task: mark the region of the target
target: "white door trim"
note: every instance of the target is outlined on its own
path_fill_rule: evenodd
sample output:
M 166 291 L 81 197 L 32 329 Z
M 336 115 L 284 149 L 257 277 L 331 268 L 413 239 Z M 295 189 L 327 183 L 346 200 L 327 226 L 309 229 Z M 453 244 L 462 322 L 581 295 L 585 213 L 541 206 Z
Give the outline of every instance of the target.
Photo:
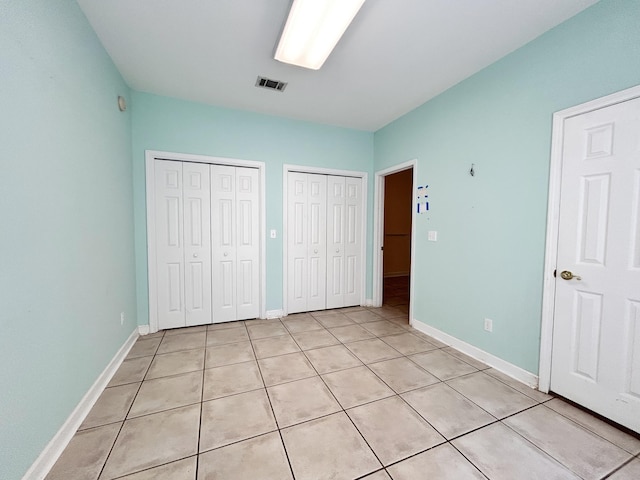
M 546 393 L 549 391 L 551 378 L 551 364 L 553 341 L 553 328 L 555 304 L 555 279 L 554 274 L 557 264 L 558 234 L 559 230 L 561 173 L 562 167 L 562 154 L 564 139 L 564 122 L 569 118 L 640 97 L 640 86 L 637 86 L 554 113 L 553 117 L 552 140 L 550 163 L 546 243 L 543 283 L 543 295 L 541 325 L 540 356 L 539 367 L 539 390 Z
M 400 172 L 411 168 L 413 169 L 412 182 L 413 187 L 412 196 L 411 252 L 410 257 L 410 289 L 409 320 L 412 325 L 414 320 L 413 314 L 414 282 L 414 268 L 415 254 L 414 256 L 416 214 L 417 208 L 415 192 L 415 186 L 417 182 L 417 159 L 413 159 L 376 172 L 375 171 L 374 187 L 375 191 L 374 206 L 373 261 L 373 296 L 372 300 L 373 306 L 378 307 L 382 306 L 383 294 L 383 261 L 381 248 L 384 242 L 384 186 L 385 182 L 384 178 L 388 175 Z
M 287 180 L 289 172 L 296 172 L 312 174 L 318 174 L 342 176 L 358 178 L 362 178 L 362 227 L 361 250 L 361 297 L 360 304 L 365 306 L 366 290 L 366 263 L 367 231 L 366 226 L 368 210 L 367 209 L 367 196 L 368 176 L 367 172 L 336 169 L 320 167 L 315 167 L 287 164 L 283 164 L 283 224 L 282 235 L 283 255 L 283 266 L 282 315 L 286 316 L 288 313 L 287 294 L 288 290 L 287 267 L 288 252 L 287 241 L 287 236 L 288 232 L 287 228 L 288 216 L 287 212 L 288 184 Z
M 155 159 L 245 167 L 258 169 L 260 190 L 259 198 L 260 202 L 260 284 L 260 317 L 265 319 L 266 313 L 266 229 L 265 162 L 229 158 L 149 150 L 145 150 L 145 157 L 146 177 L 145 181 L 146 189 L 147 249 L 149 304 L 149 325 L 150 333 L 158 332 L 158 323 L 156 303 L 157 296 L 156 271 L 155 212 L 155 190 L 154 186 L 155 172 Z

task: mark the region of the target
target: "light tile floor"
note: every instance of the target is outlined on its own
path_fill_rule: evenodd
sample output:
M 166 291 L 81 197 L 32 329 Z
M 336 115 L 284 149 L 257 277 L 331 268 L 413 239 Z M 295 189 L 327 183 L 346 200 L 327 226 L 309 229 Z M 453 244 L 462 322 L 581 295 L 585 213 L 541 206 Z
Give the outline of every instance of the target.
M 450 479 L 640 479 L 640 440 L 560 400 L 534 390 L 411 328 L 398 304 L 377 309 L 354 308 L 289 316 L 283 319 L 238 322 L 160 332 L 140 338 L 46 479 L 211 480 L 288 480 L 356 479 L 379 480 Z

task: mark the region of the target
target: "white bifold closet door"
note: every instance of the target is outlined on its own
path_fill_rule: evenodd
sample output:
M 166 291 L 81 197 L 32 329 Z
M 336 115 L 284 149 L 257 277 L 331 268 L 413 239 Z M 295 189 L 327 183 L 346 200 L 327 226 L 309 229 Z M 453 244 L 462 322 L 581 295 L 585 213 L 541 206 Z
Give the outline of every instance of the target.
M 259 317 L 259 280 L 260 276 L 259 263 L 259 196 L 258 173 L 257 169 L 215 165 L 211 165 L 211 206 L 213 269 L 213 323 L 254 318 Z
M 327 194 L 327 301 L 326 308 L 338 308 L 346 306 L 358 305 L 360 301 L 361 241 L 362 180 L 358 178 L 335 176 L 328 176 Z
M 323 175 L 308 174 L 296 172 L 289 172 L 287 190 L 288 194 L 287 205 L 288 231 L 287 237 L 288 265 L 288 313 L 326 309 L 326 199 L 327 177 Z
M 361 266 L 362 180 L 358 178 L 295 172 L 288 172 L 287 184 L 287 312 L 292 313 L 356 305 L 360 304 L 361 280 L 360 276 Z
M 155 194 L 156 248 L 158 324 L 160 329 L 199 325 L 211 322 L 211 253 L 210 230 L 210 196 L 209 165 L 161 160 L 156 160 L 155 171 Z
M 158 329 L 165 329 L 259 317 L 260 266 L 259 262 L 259 186 L 257 169 L 162 160 L 155 160 L 156 286 Z

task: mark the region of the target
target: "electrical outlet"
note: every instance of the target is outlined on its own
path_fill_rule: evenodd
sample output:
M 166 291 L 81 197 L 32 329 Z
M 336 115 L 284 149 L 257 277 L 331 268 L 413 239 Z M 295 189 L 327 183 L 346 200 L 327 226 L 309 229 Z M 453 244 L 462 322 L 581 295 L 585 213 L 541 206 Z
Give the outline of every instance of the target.
M 123 325 L 125 320 L 125 314 L 126 313 L 122 312 L 121 311 L 120 318 L 121 325 Z
M 493 328 L 493 323 L 492 319 L 486 318 L 484 320 L 484 330 L 488 332 L 492 332 Z

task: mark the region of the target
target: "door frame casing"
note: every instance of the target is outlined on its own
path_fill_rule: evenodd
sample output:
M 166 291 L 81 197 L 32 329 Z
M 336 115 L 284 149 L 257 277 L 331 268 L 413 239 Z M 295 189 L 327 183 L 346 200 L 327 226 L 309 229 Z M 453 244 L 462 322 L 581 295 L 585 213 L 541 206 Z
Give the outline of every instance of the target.
M 551 379 L 554 317 L 555 307 L 555 288 L 556 280 L 554 273 L 557 267 L 557 258 L 561 192 L 562 154 L 564 141 L 564 124 L 567 119 L 634 99 L 640 97 L 640 86 L 636 86 L 594 100 L 559 111 L 553 114 L 552 137 L 548 191 L 548 207 L 546 229 L 546 239 L 543 284 L 543 288 L 538 389 L 543 392 L 548 393 L 551 386 Z
M 322 167 L 314 167 L 299 165 L 287 164 L 283 164 L 283 215 L 282 238 L 283 253 L 282 316 L 288 315 L 288 205 L 288 173 L 293 172 L 361 178 L 362 182 L 362 193 L 361 246 L 360 253 L 361 257 L 360 276 L 361 287 L 360 298 L 360 304 L 365 306 L 366 290 L 366 278 L 367 216 L 368 175 L 367 172 L 337 169 Z
M 263 162 L 222 157 L 150 150 L 145 150 L 146 215 L 148 291 L 149 311 L 149 333 L 158 332 L 156 266 L 155 211 L 155 160 L 164 160 L 232 166 L 258 169 L 260 190 L 259 197 L 260 205 L 259 212 L 259 254 L 260 276 L 259 307 L 260 317 L 265 319 L 266 313 L 266 226 L 265 163 Z
M 373 245 L 373 295 L 372 302 L 374 307 L 381 307 L 383 299 L 383 252 L 381 249 L 384 243 L 384 207 L 385 177 L 405 170 L 412 169 L 412 209 L 410 265 L 409 313 L 409 322 L 413 325 L 413 306 L 415 255 L 415 231 L 417 206 L 416 201 L 415 188 L 417 181 L 417 170 L 418 164 L 417 159 L 413 159 L 406 162 L 400 163 L 382 170 L 375 172 L 374 186 L 375 190 L 374 197 L 374 222 Z

